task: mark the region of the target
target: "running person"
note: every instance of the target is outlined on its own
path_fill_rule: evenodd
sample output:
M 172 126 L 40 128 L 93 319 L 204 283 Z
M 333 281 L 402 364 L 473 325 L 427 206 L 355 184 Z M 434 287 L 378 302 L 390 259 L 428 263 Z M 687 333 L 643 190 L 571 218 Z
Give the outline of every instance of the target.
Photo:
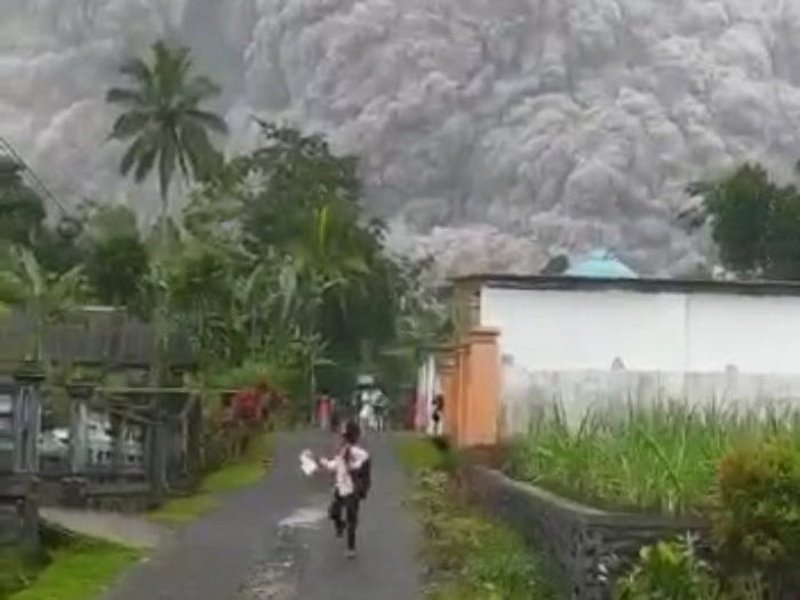
M 386 420 L 388 408 L 388 397 L 379 389 L 374 390 L 374 398 L 373 403 L 377 431 L 385 431 L 386 425 Z
M 360 502 L 365 499 L 370 487 L 370 457 L 368 452 L 358 444 L 360 437 L 360 428 L 354 421 L 348 421 L 343 430 L 341 447 L 333 459 L 320 458 L 318 462 L 322 467 L 335 474 L 334 494 L 329 510 L 329 515 L 334 524 L 337 537 L 342 537 L 346 532 L 347 554 L 350 558 L 355 557 L 357 527 Z

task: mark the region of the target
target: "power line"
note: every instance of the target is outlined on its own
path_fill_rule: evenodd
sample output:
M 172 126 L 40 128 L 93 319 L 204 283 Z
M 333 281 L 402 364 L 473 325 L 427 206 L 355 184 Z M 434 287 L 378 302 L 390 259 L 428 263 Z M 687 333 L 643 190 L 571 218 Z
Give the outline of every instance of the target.
M 6 139 L 0 136 L 0 155 L 4 154 L 11 158 L 22 170 L 22 177 L 25 184 L 36 192 L 40 197 L 56 206 L 62 215 L 67 215 L 68 211 L 65 207 L 49 189 Z

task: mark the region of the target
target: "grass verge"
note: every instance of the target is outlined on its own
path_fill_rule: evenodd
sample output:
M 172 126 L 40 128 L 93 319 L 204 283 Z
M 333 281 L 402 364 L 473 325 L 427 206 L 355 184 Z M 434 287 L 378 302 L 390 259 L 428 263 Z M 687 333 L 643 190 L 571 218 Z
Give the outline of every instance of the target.
M 197 493 L 185 497 L 170 499 L 161 507 L 150 513 L 150 518 L 163 523 L 182 524 L 194 521 L 213 510 L 219 505 L 217 494 L 229 492 L 253 485 L 262 479 L 266 474 L 273 451 L 273 437 L 266 435 L 253 440 L 246 455 L 240 459 L 225 465 L 205 477 L 200 485 Z
M 60 543 L 51 553 L 48 565 L 33 579 L 27 582 L 25 589 L 4 597 L 10 600 L 91 600 L 98 597 L 120 574 L 126 567 L 139 560 L 143 555 L 141 551 L 97 540 L 81 537 L 69 539 Z
M 10 547 L 2 547 L 0 551 L 0 600 L 5 600 L 24 587 L 37 576 L 38 572 L 46 566 L 44 556 L 25 556 L 18 549 Z
M 451 453 L 438 447 L 428 439 L 419 437 L 406 437 L 400 441 L 399 454 L 414 479 L 413 502 L 420 520 L 424 537 L 423 556 L 431 571 L 431 579 L 427 592 L 427 600 L 454 600 L 466 598 L 485 600 L 551 600 L 557 597 L 547 583 L 538 558 L 511 529 L 487 516 L 461 499 L 452 480 L 450 469 L 455 463 Z

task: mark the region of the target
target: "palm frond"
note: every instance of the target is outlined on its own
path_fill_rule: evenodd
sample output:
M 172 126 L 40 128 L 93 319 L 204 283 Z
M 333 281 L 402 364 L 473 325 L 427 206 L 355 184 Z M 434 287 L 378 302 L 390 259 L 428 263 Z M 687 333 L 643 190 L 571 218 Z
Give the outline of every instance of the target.
M 150 115 L 140 111 L 130 111 L 119 116 L 112 126 L 112 129 L 109 135 L 109 139 L 126 140 L 140 132 L 147 124 L 150 119 Z
M 139 157 L 142 148 L 145 142 L 145 137 L 143 136 L 136 139 L 128 148 L 123 156 L 120 165 L 120 171 L 123 176 L 127 176 L 133 166 Z
M 143 103 L 144 99 L 141 93 L 137 90 L 125 88 L 111 88 L 106 95 L 106 102 L 128 105 L 140 105 Z
M 186 117 L 196 122 L 200 125 L 205 127 L 218 133 L 225 134 L 228 132 L 228 126 L 225 120 L 217 114 L 210 112 L 197 109 L 186 110 Z
M 155 145 L 144 146 L 139 156 L 134 174 L 134 178 L 137 183 L 140 183 L 149 175 L 153 168 L 160 149 Z
M 120 73 L 142 83 L 149 81 L 152 75 L 150 68 L 145 61 L 139 58 L 134 58 L 123 63 L 119 68 Z
M 205 76 L 196 76 L 184 83 L 179 102 L 180 107 L 185 110 L 196 108 L 201 102 L 220 95 L 222 91 L 221 87 Z
M 209 168 L 213 155 L 213 147 L 206 131 L 202 126 L 190 121 L 184 121 L 181 126 L 179 134 L 192 175 L 199 177 Z

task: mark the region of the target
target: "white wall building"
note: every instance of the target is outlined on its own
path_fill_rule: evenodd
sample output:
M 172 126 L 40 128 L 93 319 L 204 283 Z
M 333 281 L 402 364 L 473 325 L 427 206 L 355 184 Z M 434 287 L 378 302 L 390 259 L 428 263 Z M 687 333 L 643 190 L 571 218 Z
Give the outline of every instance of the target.
M 440 392 L 440 384 L 436 373 L 435 356 L 433 351 L 425 354 L 419 366 L 417 378 L 415 424 L 416 431 L 424 431 L 429 434 L 434 434 L 434 424 L 432 420 L 433 408 L 433 401 L 436 394 Z
M 694 404 L 740 402 L 752 405 L 765 400 L 800 402 L 800 284 L 656 280 L 591 275 L 559 277 L 479 276 L 456 280 L 456 310 L 458 326 L 463 330 L 476 326 L 497 328 L 503 362 L 501 428 L 506 434 L 525 430 L 534 412 L 560 403 L 571 419 L 580 418 L 589 408 L 603 403 L 633 400 L 645 402 L 661 399 L 687 400 Z

